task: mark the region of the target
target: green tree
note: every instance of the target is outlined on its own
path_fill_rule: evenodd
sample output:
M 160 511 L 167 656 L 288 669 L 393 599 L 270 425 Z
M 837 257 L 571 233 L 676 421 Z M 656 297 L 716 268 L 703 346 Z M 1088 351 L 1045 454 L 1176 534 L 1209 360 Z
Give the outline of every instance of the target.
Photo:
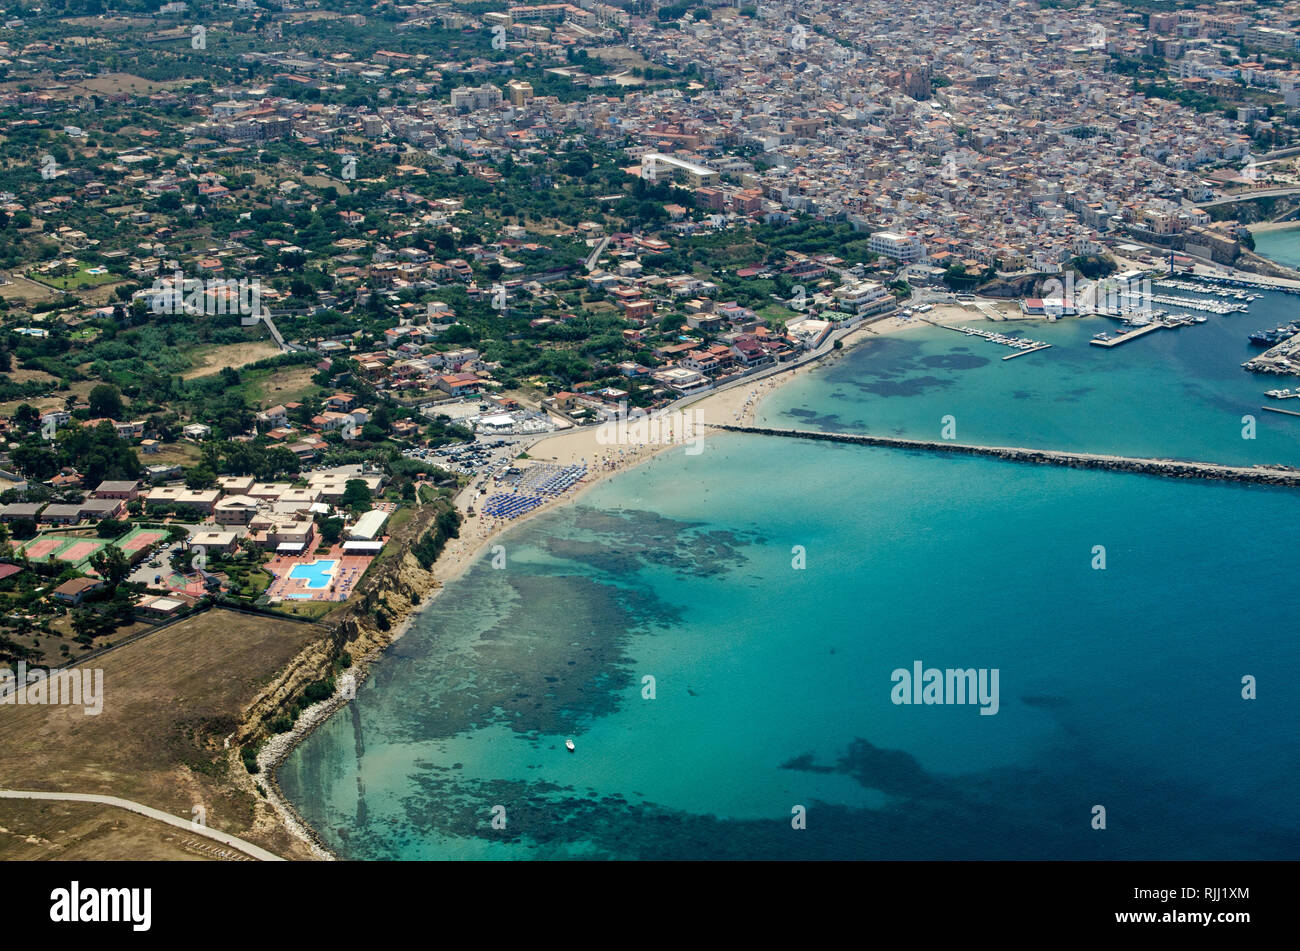
M 321 519 L 318 523 L 318 528 L 322 541 L 328 545 L 333 545 L 337 543 L 342 534 L 344 523 L 342 519 L 335 517 Z
M 118 586 L 130 573 L 130 563 L 121 549 L 114 545 L 107 545 L 91 556 L 90 560 L 97 573 L 106 581 L 111 592 L 115 592 Z
M 88 400 L 91 416 L 95 418 L 108 418 L 120 421 L 125 412 L 120 390 L 111 384 L 101 384 L 94 387 L 90 392 Z
M 342 506 L 358 513 L 369 511 L 371 507 L 371 498 L 370 491 L 365 481 L 357 479 L 351 479 L 346 482 L 342 502 Z

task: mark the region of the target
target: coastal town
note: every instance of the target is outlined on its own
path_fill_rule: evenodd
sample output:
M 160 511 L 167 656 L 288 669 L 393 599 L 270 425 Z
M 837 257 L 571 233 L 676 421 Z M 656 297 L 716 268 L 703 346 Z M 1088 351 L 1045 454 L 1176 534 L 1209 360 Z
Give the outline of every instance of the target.
M 695 455 L 704 436 L 726 431 L 1270 486 L 1295 485 L 1290 468 L 916 440 L 904 433 L 778 432 L 758 408 L 780 386 L 842 361 L 847 352 L 930 329 L 1009 373 L 1062 354 L 1058 322 L 1088 321 L 1087 358 L 1118 359 L 1219 322 L 1254 350 L 1230 361 L 1277 420 L 1300 414 L 1300 322 L 1251 316 L 1263 295 L 1300 297 L 1300 269 L 1260 249 L 1300 221 L 1300 1 L 1211 3 L 769 0 L 353 3 L 349 0 L 73 0 L 55 5 L 12 4 L 0 12 L 0 647 L 3 663 L 57 668 L 203 651 L 210 671 L 235 654 L 251 669 L 207 694 L 175 665 L 131 716 L 181 697 L 217 697 L 156 746 L 167 754 L 135 775 L 120 762 L 102 772 L 171 814 L 213 800 L 245 845 L 302 860 L 333 855 L 277 788 L 274 771 L 299 741 L 343 704 L 420 608 L 468 572 L 503 558 L 502 535 L 535 516 L 574 510 L 587 489 L 671 449 Z M 151 858 L 204 857 L 213 846 L 171 838 Z M 66 764 L 53 786 L 74 787 L 88 775 Z M 149 737 L 152 722 L 126 720 L 113 729 Z

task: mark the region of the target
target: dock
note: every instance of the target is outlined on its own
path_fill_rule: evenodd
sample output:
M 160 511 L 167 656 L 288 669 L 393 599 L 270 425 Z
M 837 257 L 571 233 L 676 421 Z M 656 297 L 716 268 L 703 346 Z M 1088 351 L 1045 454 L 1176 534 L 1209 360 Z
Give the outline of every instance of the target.
M 1261 406 L 1261 409 L 1267 411 L 1275 413 L 1300 417 L 1300 411 L 1296 411 L 1272 406 Z
M 1108 340 L 1091 339 L 1090 344 L 1105 348 L 1111 348 L 1130 341 L 1144 335 L 1164 328 L 1164 324 L 1154 322 L 1119 335 Z
M 1030 353 L 1050 348 L 1052 344 L 1041 343 L 1037 346 L 1025 349 L 1009 354 L 1001 358 L 1004 361 L 1012 359 Z
M 1014 349 L 1018 351 L 1013 356 L 1048 348 L 1050 344 L 1021 337 L 1013 337 L 1000 333 L 978 329 L 962 325 L 956 326 L 933 324 L 964 335 L 980 337 L 994 343 Z
M 1300 332 L 1284 341 L 1273 346 L 1258 356 L 1242 364 L 1243 368 L 1251 372 L 1291 375 L 1300 374 Z

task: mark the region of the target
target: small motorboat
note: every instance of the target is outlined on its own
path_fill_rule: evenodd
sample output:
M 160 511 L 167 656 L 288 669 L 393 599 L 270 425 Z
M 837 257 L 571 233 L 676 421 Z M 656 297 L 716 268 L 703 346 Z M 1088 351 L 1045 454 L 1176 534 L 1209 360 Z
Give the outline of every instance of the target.
M 565 744 L 566 749 L 570 752 L 574 752 L 576 748 L 573 739 L 566 739 Z

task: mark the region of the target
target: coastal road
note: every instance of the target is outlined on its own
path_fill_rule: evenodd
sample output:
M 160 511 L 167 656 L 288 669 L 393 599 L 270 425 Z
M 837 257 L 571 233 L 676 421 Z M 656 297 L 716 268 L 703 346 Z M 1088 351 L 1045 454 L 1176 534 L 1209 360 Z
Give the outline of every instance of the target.
M 1284 187 L 1245 192 L 1219 199 L 1196 203 L 1196 207 L 1203 209 L 1265 198 L 1280 197 L 1300 194 L 1300 187 Z
M 0 799 L 18 799 L 96 803 L 116 807 L 157 820 L 194 834 L 204 836 L 231 847 L 261 861 L 286 861 L 281 857 L 237 837 L 139 803 L 115 797 L 95 794 L 58 793 L 34 791 L 0 790 Z

